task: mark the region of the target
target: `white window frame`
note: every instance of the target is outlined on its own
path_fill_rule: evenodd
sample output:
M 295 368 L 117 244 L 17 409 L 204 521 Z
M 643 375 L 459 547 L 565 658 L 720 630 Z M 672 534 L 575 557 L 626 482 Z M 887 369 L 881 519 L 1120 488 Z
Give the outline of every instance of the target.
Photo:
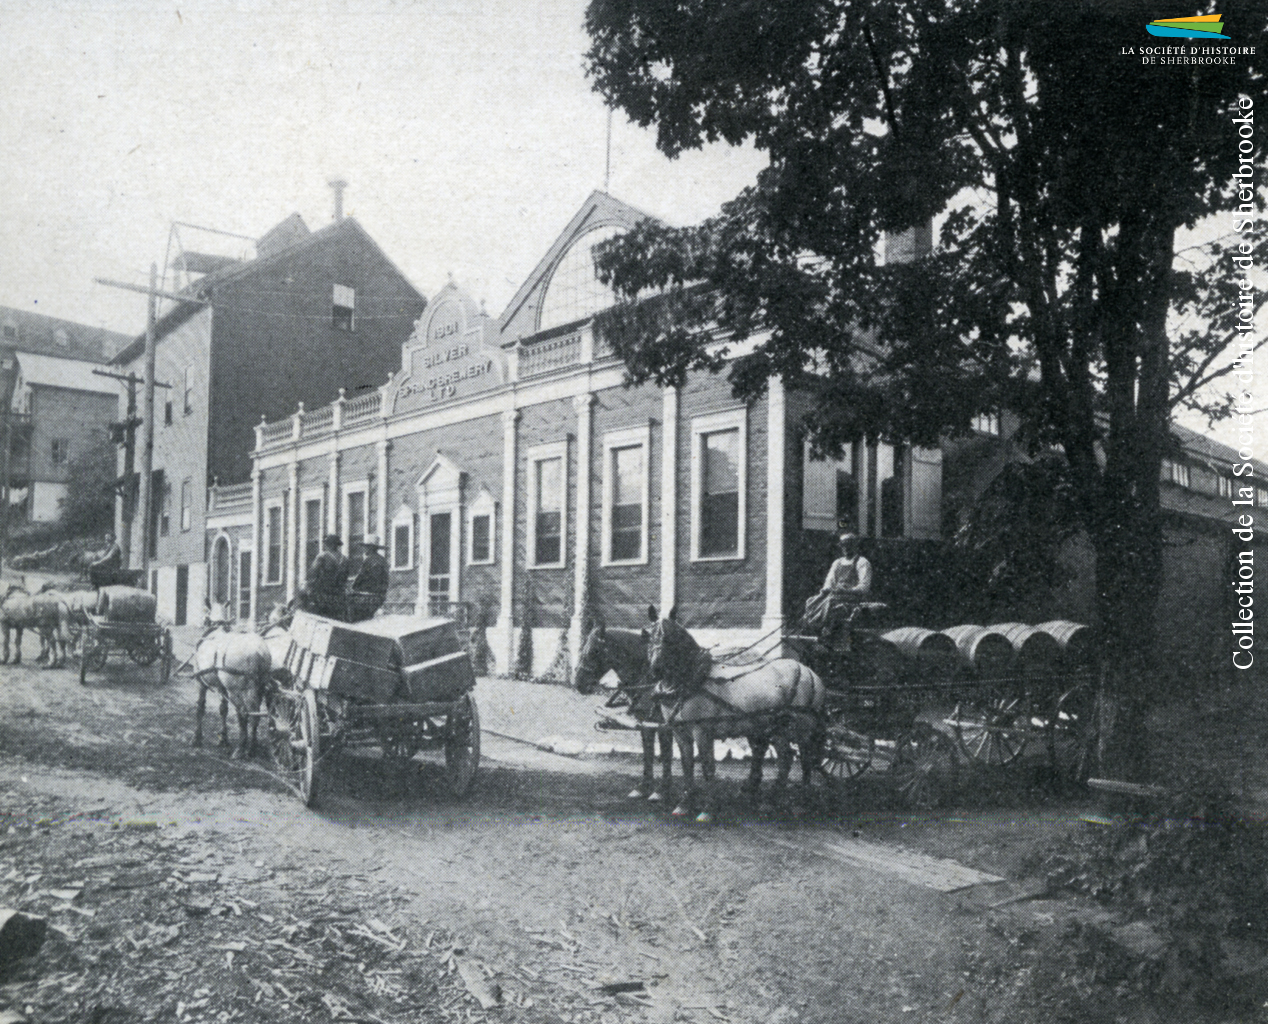
M 651 428 L 650 422 L 640 426 L 604 433 L 602 440 L 603 463 L 602 469 L 601 560 L 601 566 L 643 565 L 649 562 L 650 516 L 650 496 L 651 476 L 650 472 Z M 613 498 L 615 489 L 615 476 L 613 470 L 614 451 L 633 448 L 642 448 L 642 495 L 639 557 L 631 559 L 614 559 L 612 555 L 612 519 L 614 512 Z
M 192 477 L 182 479 L 180 515 L 180 526 L 181 532 L 189 532 L 192 528 L 192 515 L 194 498 Z
M 526 538 L 526 562 L 529 569 L 563 568 L 567 566 L 569 458 L 568 440 L 530 447 L 526 452 L 528 475 L 527 533 Z M 539 475 L 537 469 L 538 464 L 556 458 L 561 460 L 561 491 L 560 556 L 557 562 L 537 562 L 536 539 L 537 511 L 539 500 L 537 481 Z
M 738 561 L 746 558 L 747 510 L 747 478 L 748 460 L 747 437 L 747 408 L 741 408 L 695 417 L 691 421 L 691 562 Z M 700 548 L 702 511 L 701 507 L 703 480 L 702 444 L 704 435 L 733 429 L 738 430 L 739 465 L 738 470 L 737 550 L 734 554 L 714 555 L 701 555 Z
M 479 495 L 466 511 L 467 565 L 493 565 L 496 561 L 497 503 L 487 489 L 481 488 Z M 489 549 L 487 558 L 477 560 L 474 551 L 474 519 L 486 515 L 489 519 Z
M 403 503 L 393 517 L 389 526 L 390 538 L 386 540 L 390 547 L 391 555 L 389 565 L 390 571 L 406 571 L 416 568 L 414 554 L 416 529 L 415 524 L 416 517 L 412 507 Z M 398 562 L 397 531 L 400 526 L 408 527 L 408 537 L 405 563 Z
M 301 587 L 307 584 L 307 572 L 310 564 L 306 554 L 309 540 L 307 528 L 307 508 L 309 503 L 315 500 L 319 502 L 318 533 L 318 554 L 322 549 L 321 543 L 322 525 L 326 522 L 325 489 L 321 486 L 300 490 L 300 521 L 298 525 L 299 535 L 299 579 Z
M 336 329 L 354 332 L 356 324 L 356 304 L 354 287 L 334 283 L 332 287 L 332 306 L 331 323 Z M 346 309 L 349 313 L 347 328 L 335 323 L 335 313 L 336 309 Z
M 342 484 L 341 509 L 342 514 L 340 535 L 345 557 L 352 558 L 351 548 L 350 519 L 349 512 L 350 496 L 360 492 L 364 497 L 364 509 L 363 536 L 367 535 L 372 532 L 371 527 L 369 498 L 370 494 L 370 486 L 368 478 L 357 481 L 349 482 Z
M 263 585 L 270 586 L 281 585 L 285 579 L 286 543 L 286 529 L 285 502 L 280 499 L 273 499 L 263 502 L 262 546 L 266 564 L 262 567 Z M 276 568 L 278 574 L 273 576 L 274 566 L 268 557 L 271 547 L 269 532 L 270 513 L 272 509 L 277 509 L 279 513 L 280 534 L 279 541 L 279 555 Z

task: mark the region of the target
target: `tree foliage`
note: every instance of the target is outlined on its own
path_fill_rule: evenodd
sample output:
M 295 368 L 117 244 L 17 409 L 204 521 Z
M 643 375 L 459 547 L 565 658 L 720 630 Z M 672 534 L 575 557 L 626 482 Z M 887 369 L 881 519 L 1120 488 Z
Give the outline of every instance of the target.
M 819 451 L 866 437 L 890 436 L 928 444 L 968 428 L 974 413 L 1006 407 L 1017 411 L 1032 451 L 1056 445 L 1068 461 L 1074 506 L 1096 549 L 1100 614 L 1129 677 L 1142 678 L 1130 655 L 1147 629 L 1162 567 L 1158 475 L 1173 405 L 1179 401 L 1216 417 L 1229 414 L 1233 394 L 1210 396 L 1237 331 L 1235 246 L 1252 238 L 1235 216 L 1246 199 L 1257 217 L 1263 202 L 1237 190 L 1239 115 L 1268 112 L 1265 78 L 1245 54 L 1233 64 L 1144 66 L 1121 48 L 1160 42 L 1144 32 L 1155 12 L 1144 4 L 1052 4 L 1038 0 L 795 0 L 778 4 L 737 0 L 591 0 L 589 70 L 597 90 L 641 125 L 655 127 L 659 147 L 670 156 L 715 140 L 752 143 L 769 154 L 769 166 L 715 218 L 683 229 L 648 223 L 601 250 L 600 272 L 626 300 L 599 321 L 635 379 L 679 384 L 690 370 L 720 366 L 719 339 L 761 342 L 731 363 L 731 381 L 739 396 L 758 396 L 773 374 L 815 399 L 806 425 Z M 1219 5 L 1233 42 L 1255 42 L 1268 26 L 1263 6 L 1244 0 Z M 930 223 L 937 228 L 933 251 L 907 262 L 879 258 L 884 238 Z M 1177 237 L 1214 220 L 1235 236 L 1207 245 L 1197 259 L 1177 260 Z M 1264 174 L 1263 146 L 1255 146 L 1254 174 Z
M 87 446 L 71 460 L 68 473 L 72 482 L 62 505 L 60 525 L 68 536 L 98 535 L 113 527 L 116 450 L 106 437 L 100 435 L 91 445 Z

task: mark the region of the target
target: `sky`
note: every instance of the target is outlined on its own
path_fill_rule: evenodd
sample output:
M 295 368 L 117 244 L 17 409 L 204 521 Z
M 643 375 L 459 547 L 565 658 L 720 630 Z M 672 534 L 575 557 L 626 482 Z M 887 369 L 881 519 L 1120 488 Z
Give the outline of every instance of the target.
M 0 303 L 136 335 L 144 328 L 145 297 L 94 283 L 96 277 L 146 284 L 151 263 L 164 267 L 175 222 L 257 238 L 295 211 L 315 230 L 333 220 L 332 178 L 346 179 L 345 213 L 356 217 L 424 296 L 432 297 L 451 276 L 496 317 L 592 190 L 604 187 L 608 113 L 584 74 L 584 0 L 211 0 L 162 4 L 131 0 L 0 0 L 0 191 L 7 212 L 0 238 Z M 716 146 L 669 161 L 655 150 L 653 133 L 612 117 L 610 194 L 672 224 L 698 223 L 753 180 L 765 159 L 751 149 Z M 178 239 L 186 249 L 242 255 L 242 241 L 181 226 Z M 1208 431 L 1227 443 L 1237 443 L 1232 423 Z M 1184 417 L 1194 429 L 1207 430 L 1204 420 Z
M 497 316 L 590 192 L 604 187 L 608 111 L 584 74 L 584 0 L 466 0 L 310 2 L 229 0 L 165 4 L 118 0 L 0 0 L 0 190 L 7 208 L 0 248 L 0 304 L 130 333 L 144 330 L 145 297 L 93 283 L 97 277 L 145 284 L 151 262 L 164 263 L 173 221 L 257 237 L 296 210 L 313 230 L 332 222 L 332 178 L 348 180 L 344 213 L 356 217 L 424 296 L 435 295 L 450 275 Z M 654 136 L 616 115 L 612 127 L 610 194 L 674 224 L 697 223 L 751 182 L 764 161 L 751 149 L 714 148 L 670 161 L 655 151 Z M 180 227 L 184 248 L 229 253 L 241 242 Z

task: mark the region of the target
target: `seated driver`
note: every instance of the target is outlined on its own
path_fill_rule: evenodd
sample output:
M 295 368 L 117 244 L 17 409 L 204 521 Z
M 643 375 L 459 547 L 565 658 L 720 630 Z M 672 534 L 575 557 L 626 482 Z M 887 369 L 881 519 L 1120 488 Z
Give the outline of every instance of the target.
M 838 537 L 840 556 L 831 565 L 821 590 L 805 603 L 805 623 L 808 627 L 823 630 L 843 618 L 850 619 L 860 603 L 866 601 L 871 592 L 872 580 L 871 562 L 859 553 L 859 538 L 854 532 L 844 531 Z

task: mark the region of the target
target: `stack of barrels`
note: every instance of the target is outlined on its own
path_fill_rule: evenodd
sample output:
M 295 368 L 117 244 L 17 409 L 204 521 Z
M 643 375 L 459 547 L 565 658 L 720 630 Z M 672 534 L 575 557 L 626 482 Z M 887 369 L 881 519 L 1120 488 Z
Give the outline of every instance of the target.
M 1036 625 L 1008 622 L 990 626 L 967 624 L 954 626 L 937 632 L 913 626 L 891 630 L 878 637 L 873 659 L 878 680 L 896 679 L 905 676 L 931 681 L 968 677 L 983 680 L 1023 677 L 1032 678 L 1094 671 L 1096 663 L 1095 638 L 1090 626 L 1072 621 L 1054 620 Z

